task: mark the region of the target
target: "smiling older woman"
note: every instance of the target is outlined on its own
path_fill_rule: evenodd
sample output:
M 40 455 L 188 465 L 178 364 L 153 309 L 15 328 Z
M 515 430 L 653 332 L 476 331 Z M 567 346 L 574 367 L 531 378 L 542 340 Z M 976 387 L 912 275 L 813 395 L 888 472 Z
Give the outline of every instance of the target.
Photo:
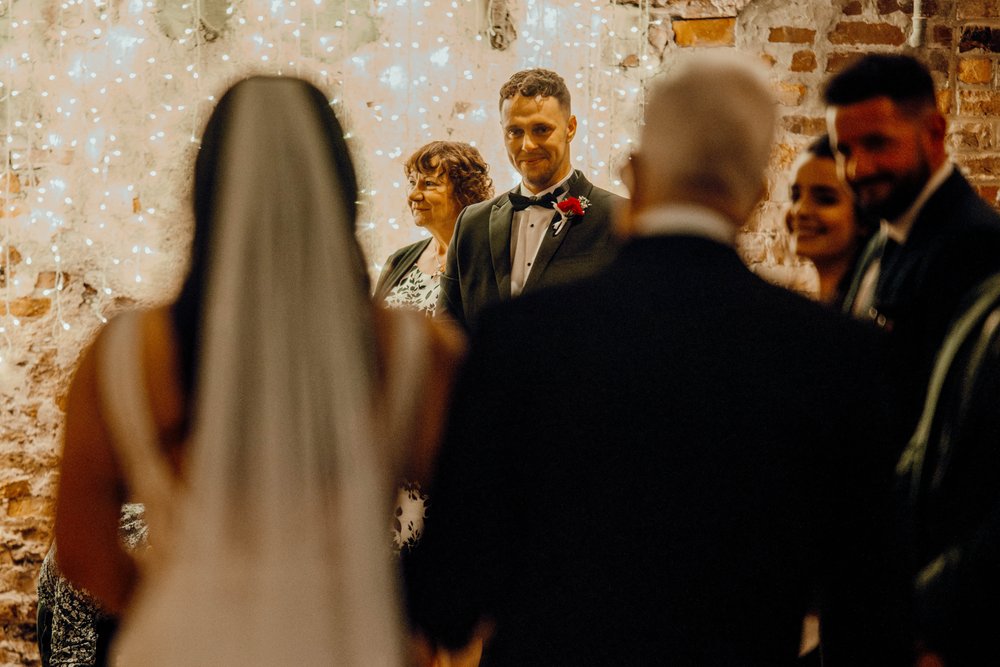
M 438 298 L 440 276 L 458 215 L 465 206 L 491 198 L 493 194 L 492 181 L 488 174 L 489 167 L 475 146 L 460 142 L 434 141 L 423 146 L 411 155 L 404 167 L 409 183 L 408 202 L 415 224 L 429 231 L 430 237 L 399 249 L 388 258 L 376 285 L 373 300 L 391 308 L 411 308 L 433 316 Z

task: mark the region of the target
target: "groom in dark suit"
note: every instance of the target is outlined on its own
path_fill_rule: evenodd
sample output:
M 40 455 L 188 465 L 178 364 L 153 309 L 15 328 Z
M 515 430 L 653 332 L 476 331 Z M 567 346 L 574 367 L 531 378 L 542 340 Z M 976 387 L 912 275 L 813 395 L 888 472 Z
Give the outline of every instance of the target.
M 685 667 L 795 666 L 803 617 L 813 602 L 820 605 L 825 666 L 902 665 L 891 598 L 886 524 L 893 465 L 901 447 L 889 434 L 891 400 L 877 372 L 882 357 L 878 332 L 759 279 L 744 266 L 734 248 L 735 235 L 761 197 L 775 126 L 775 103 L 767 80 L 734 56 L 698 54 L 650 89 L 639 151 L 632 158 L 630 206 L 621 222 L 629 241 L 610 265 L 590 278 L 488 307 L 479 319 L 430 492 L 433 504 L 416 562 L 411 615 L 425 634 L 443 646 L 460 647 L 480 628 L 489 638 L 484 666 L 671 665 Z
M 611 230 L 612 211 L 620 197 L 591 184 L 582 172 L 571 169 L 570 144 L 576 134 L 577 120 L 571 112 L 569 91 L 560 75 L 542 68 L 516 72 L 500 90 L 500 116 L 508 158 L 523 178 L 519 187 L 490 201 L 470 205 L 458 217 L 441 281 L 441 293 L 438 310 L 469 327 L 485 305 L 546 286 L 565 284 L 593 273 L 611 258 L 614 245 Z

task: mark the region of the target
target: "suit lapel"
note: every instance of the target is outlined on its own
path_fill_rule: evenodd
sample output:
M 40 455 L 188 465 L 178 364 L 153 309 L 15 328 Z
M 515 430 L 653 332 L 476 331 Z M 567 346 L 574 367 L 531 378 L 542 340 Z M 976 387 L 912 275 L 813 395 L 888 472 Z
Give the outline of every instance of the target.
M 565 240 L 572 232 L 572 228 L 577 224 L 581 224 L 583 220 L 570 220 L 563 226 L 559 234 L 554 235 L 551 226 L 551 222 L 558 219 L 559 214 L 555 213 L 551 219 L 550 223 L 537 253 L 523 289 L 527 291 L 534 288 L 541 279 L 547 267 L 555 254 Z M 567 184 L 567 197 L 585 197 L 589 195 L 593 186 L 580 171 L 574 171 Z M 509 293 L 509 279 L 508 281 L 508 295 Z
M 489 224 L 489 239 L 493 268 L 501 300 L 508 300 L 511 296 L 511 255 L 510 251 L 513 210 L 508 198 L 503 195 L 491 209 Z

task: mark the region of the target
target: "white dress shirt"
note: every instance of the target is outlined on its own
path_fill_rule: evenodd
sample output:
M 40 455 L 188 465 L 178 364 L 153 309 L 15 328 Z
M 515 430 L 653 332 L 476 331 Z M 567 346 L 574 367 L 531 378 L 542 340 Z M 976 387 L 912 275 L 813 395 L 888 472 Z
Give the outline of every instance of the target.
M 543 239 L 553 219 L 557 213 L 555 209 L 538 206 L 530 206 L 522 211 L 514 211 L 511 232 L 511 296 L 518 296 L 522 291 Z M 571 171 L 562 181 L 547 189 L 537 193 L 529 192 L 522 183 L 519 190 L 520 194 L 529 197 L 539 197 L 554 191 L 568 181 L 573 172 Z M 565 197 L 565 193 L 560 196 L 560 200 Z
M 882 220 L 880 232 L 901 246 L 905 244 L 916 218 L 927 201 L 952 173 L 954 167 L 950 160 L 946 162 L 930 177 L 922 190 L 907 210 L 897 218 L 891 221 Z M 861 280 L 852 308 L 852 313 L 857 317 L 871 316 L 876 318 L 879 314 L 873 310 L 875 292 L 881 269 L 881 257 L 870 264 Z

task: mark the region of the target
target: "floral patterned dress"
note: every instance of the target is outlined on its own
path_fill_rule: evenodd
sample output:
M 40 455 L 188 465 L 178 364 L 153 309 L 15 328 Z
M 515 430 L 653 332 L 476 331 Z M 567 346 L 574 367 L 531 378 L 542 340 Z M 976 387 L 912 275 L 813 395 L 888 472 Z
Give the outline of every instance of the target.
M 427 274 L 415 263 L 412 268 L 397 285 L 395 285 L 386 297 L 384 302 L 387 308 L 410 309 L 420 312 L 428 317 L 434 317 L 440 289 L 440 273 Z M 427 497 L 417 483 L 406 483 L 399 490 L 394 518 L 393 533 L 393 546 L 397 552 L 414 546 L 422 535 Z
M 411 270 L 392 289 L 385 299 L 385 306 L 391 308 L 404 308 L 419 311 L 430 317 L 434 316 L 440 290 L 440 273 L 426 274 L 415 263 Z
M 103 665 L 106 658 L 107 645 L 117 624 L 116 619 L 101 609 L 98 603 L 85 591 L 74 587 L 59 571 L 56 560 L 56 545 L 53 544 L 42 563 L 38 581 L 39 623 L 38 634 L 43 663 L 46 667 L 78 667 L 90 665 Z M 135 503 L 122 505 L 119 527 L 119 535 L 128 550 L 134 551 L 147 545 L 147 529 L 144 519 L 144 505 Z

